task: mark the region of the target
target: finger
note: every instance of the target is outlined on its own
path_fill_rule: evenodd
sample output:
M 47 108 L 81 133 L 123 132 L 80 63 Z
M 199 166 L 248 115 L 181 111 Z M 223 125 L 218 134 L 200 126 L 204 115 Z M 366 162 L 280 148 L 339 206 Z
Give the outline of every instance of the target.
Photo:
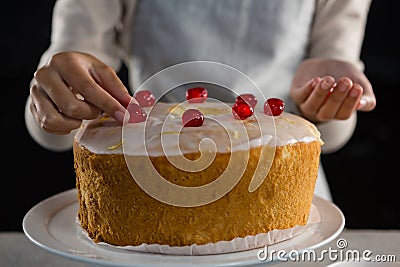
M 318 113 L 317 118 L 322 121 L 331 120 L 335 117 L 343 102 L 346 98 L 350 90 L 353 86 L 352 80 L 346 77 L 342 77 L 337 83 L 337 84 L 327 98 L 321 107 Z
M 300 107 L 304 114 L 313 115 L 317 114 L 320 108 L 329 94 L 330 94 L 330 90 L 331 90 L 335 83 L 335 79 L 331 76 L 325 76 L 316 86 L 314 90 L 313 90 L 308 98 Z
M 40 68 L 35 74 L 35 78 L 42 88 L 50 98 L 57 107 L 60 112 L 67 116 L 71 118 L 78 119 L 94 119 L 100 115 L 101 110 L 97 108 L 93 105 L 87 102 L 77 98 L 74 92 L 66 85 L 57 72 L 48 68 Z
M 335 117 L 337 119 L 344 120 L 350 118 L 351 114 L 355 111 L 362 95 L 363 91 L 363 90 L 362 86 L 356 83 L 355 83 L 351 89 L 350 90 L 347 96 L 337 113 Z
M 35 106 L 33 102 L 31 100 L 29 108 L 36 122 L 37 121 L 39 120 L 39 115 Z M 60 135 L 66 135 L 70 133 L 72 131 L 61 131 L 48 129 L 44 127 L 40 127 L 44 130 L 49 133 Z
M 132 98 L 127 89 L 119 78 L 115 71 L 110 67 L 102 63 L 98 64 L 95 64 L 93 70 L 93 75 L 97 83 L 116 99 L 126 108 Z
M 363 89 L 363 94 L 361 98 L 357 107 L 357 110 L 364 111 L 369 111 L 373 110 L 376 106 L 376 98 L 371 84 L 367 78 L 367 77 L 363 75 L 358 79 L 354 80 L 354 82 L 359 84 Z
M 294 88 L 291 93 L 292 99 L 298 104 L 304 103 L 314 89 L 317 84 L 321 81 L 321 78 L 319 76 L 308 81 L 306 84 L 299 88 Z
M 32 101 L 31 104 L 31 111 L 33 111 L 34 117 L 39 126 L 49 132 L 56 133 L 68 133 L 72 130 L 80 127 L 82 121 L 77 119 L 70 118 L 60 113 L 49 97 L 46 95 L 44 91 L 40 90 L 36 84 L 31 87 L 30 93 Z
M 359 104 L 358 102 L 357 110 L 362 111 L 372 111 L 376 106 L 376 101 L 375 97 L 371 97 L 366 95 L 363 95 L 360 99 Z
M 55 130 L 49 129 L 45 127 L 43 126 L 45 125 L 41 125 L 41 128 L 45 131 L 49 133 L 60 135 L 66 135 L 70 133 L 71 132 L 70 130 L 68 131 Z M 37 122 L 39 119 L 39 115 L 33 102 L 31 102 L 30 105 L 30 110 L 33 115 L 34 118 Z
M 126 118 L 125 114 L 126 110 L 119 101 L 115 98 L 107 91 L 98 84 L 96 82 L 88 73 L 85 69 L 76 67 L 80 62 L 75 62 L 69 67 L 64 67 L 59 69 L 60 74 L 67 83 L 70 86 L 76 91 L 83 96 L 86 101 L 89 102 L 106 113 L 112 116 L 117 120 L 125 124 L 124 118 Z M 72 64 L 68 60 L 66 64 Z

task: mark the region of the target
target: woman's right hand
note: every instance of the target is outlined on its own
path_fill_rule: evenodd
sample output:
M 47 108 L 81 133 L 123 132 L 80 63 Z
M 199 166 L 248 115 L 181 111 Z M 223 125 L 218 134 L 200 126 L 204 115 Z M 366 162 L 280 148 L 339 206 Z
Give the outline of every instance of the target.
M 89 54 L 78 52 L 61 52 L 52 56 L 48 63 L 36 71 L 34 75 L 34 80 L 30 90 L 30 95 L 31 99 L 30 110 L 39 126 L 47 132 L 62 135 L 70 133 L 71 131 L 80 127 L 82 120 L 87 119 L 93 119 L 99 116 L 103 112 L 107 113 L 123 124 L 124 120 L 129 120 L 129 116 L 125 117 L 125 108 L 130 102 L 132 98 L 128 91 L 112 68 Z

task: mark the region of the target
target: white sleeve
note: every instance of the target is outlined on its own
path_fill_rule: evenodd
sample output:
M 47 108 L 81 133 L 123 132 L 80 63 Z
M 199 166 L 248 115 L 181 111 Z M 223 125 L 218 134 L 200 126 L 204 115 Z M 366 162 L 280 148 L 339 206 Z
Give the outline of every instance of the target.
M 316 125 L 318 129 L 321 133 L 321 138 L 324 142 L 324 145 L 322 147 L 322 153 L 327 154 L 335 152 L 341 148 L 349 141 L 353 134 L 356 126 L 357 120 L 357 114 L 355 111 L 348 120 L 334 120 L 324 123 L 320 123 Z
M 39 63 L 39 67 L 47 63 L 50 57 L 56 53 L 62 51 L 77 51 L 89 53 L 95 56 L 108 65 L 118 70 L 121 65 L 120 55 L 117 32 L 121 26 L 122 12 L 123 8 L 119 0 L 58 0 L 55 4 L 53 11 L 51 38 L 51 43 L 49 47 L 42 56 Z
M 363 64 L 360 59 L 360 55 L 364 37 L 366 24 L 368 16 L 371 0 L 317 0 L 314 20 L 310 38 L 309 57 L 314 57 L 331 58 L 348 61 L 353 63 L 363 70 Z
M 361 51 L 369 9 L 372 0 L 317 0 L 314 21 L 310 38 L 309 57 L 331 58 L 348 61 L 356 65 L 360 70 L 364 71 L 364 66 L 360 58 Z M 357 123 L 357 115 L 356 111 L 348 120 L 335 120 L 325 123 L 320 123 L 317 126 L 321 133 L 321 136 L 325 143 L 322 147 L 322 153 L 331 153 L 336 151 L 343 147 L 349 140 L 353 134 Z
M 51 42 L 49 48 L 44 52 L 39 61 L 38 68 L 46 64 L 53 54 L 62 51 L 77 51 L 89 53 L 95 56 L 108 65 L 112 67 L 116 70 L 121 67 L 120 53 L 117 41 L 117 27 L 120 27 L 122 8 L 119 0 L 58 0 L 55 4 L 53 12 L 52 23 Z M 67 135 L 57 135 L 46 132 L 41 128 L 37 124 L 29 108 L 30 100 L 28 96 L 25 109 L 25 124 L 30 135 L 37 143 L 48 150 L 57 151 L 64 151 L 72 148 L 72 143 L 76 130 Z

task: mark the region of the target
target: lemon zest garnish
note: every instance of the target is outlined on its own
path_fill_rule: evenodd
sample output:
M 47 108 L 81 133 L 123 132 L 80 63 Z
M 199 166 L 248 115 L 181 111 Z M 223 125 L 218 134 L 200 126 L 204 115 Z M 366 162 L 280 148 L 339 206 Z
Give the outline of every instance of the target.
M 256 119 L 252 118 L 253 119 L 249 119 L 245 120 L 245 123 L 252 124 L 254 121 L 255 123 L 258 122 Z
M 221 108 L 209 107 L 198 107 L 198 110 L 204 114 L 205 115 L 216 115 L 229 114 L 231 110 L 225 107 Z
M 96 128 L 103 126 L 103 122 L 99 122 L 95 124 L 94 123 L 93 127 Z
M 184 112 L 185 110 L 182 106 L 178 105 L 177 105 L 175 106 L 174 106 L 170 108 L 169 107 L 169 112 L 172 114 L 177 116 L 177 115 L 181 116 Z
M 167 131 L 165 132 L 160 133 L 162 134 L 179 134 L 179 132 L 177 131 Z
M 170 112 L 173 112 L 178 106 L 179 105 L 175 105 L 173 106 L 168 108 L 169 113 Z
M 239 132 L 236 130 L 234 130 L 233 133 L 234 138 L 237 140 L 239 139 Z
M 121 141 L 114 145 L 107 147 L 107 149 L 112 150 L 114 150 L 120 147 L 120 145 L 121 147 L 123 143 L 122 139 Z
M 292 124 L 296 124 L 296 122 L 295 121 L 288 118 L 279 116 L 279 119 L 284 120 Z M 277 117 L 276 119 L 278 119 Z
M 258 122 L 255 120 L 249 120 L 251 121 L 246 121 L 243 123 L 247 126 L 252 126 L 258 128 L 259 128 L 261 127 L 257 124 L 257 125 L 253 123 L 257 123 Z
M 110 135 L 115 133 L 117 130 L 118 129 L 113 128 L 115 129 L 112 129 L 108 132 Z
M 104 121 L 109 119 L 111 116 L 108 114 L 106 114 L 98 119 L 101 121 Z

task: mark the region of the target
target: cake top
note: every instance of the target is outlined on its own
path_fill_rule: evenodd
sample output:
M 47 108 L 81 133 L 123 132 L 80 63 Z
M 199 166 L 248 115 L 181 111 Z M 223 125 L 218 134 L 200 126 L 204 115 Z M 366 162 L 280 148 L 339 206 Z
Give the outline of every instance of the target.
M 209 150 L 224 153 L 243 150 L 266 145 L 271 146 L 282 146 L 299 142 L 308 142 L 317 141 L 323 144 L 320 134 L 315 125 L 301 117 L 284 111 L 280 116 L 268 116 L 262 110 L 254 108 L 254 114 L 243 120 L 232 117 L 232 105 L 227 103 L 207 101 L 203 103 L 158 103 L 153 106 L 144 108 L 148 118 L 144 122 L 121 124 L 108 115 L 104 115 L 96 119 L 83 122 L 74 140 L 92 152 L 98 154 L 116 154 L 157 156 L 186 154 Z M 196 109 L 204 115 L 204 121 L 200 127 L 183 127 L 182 116 L 187 109 Z

